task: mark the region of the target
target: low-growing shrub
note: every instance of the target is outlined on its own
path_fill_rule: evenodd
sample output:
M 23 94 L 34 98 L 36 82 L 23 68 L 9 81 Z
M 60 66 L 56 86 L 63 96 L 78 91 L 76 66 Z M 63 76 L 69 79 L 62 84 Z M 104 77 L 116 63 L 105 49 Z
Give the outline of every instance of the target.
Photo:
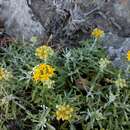
M 107 55 L 105 51 L 102 47 L 99 39 L 103 33 L 102 31 L 100 35 L 100 30 L 94 30 L 93 35 L 96 39 L 95 38 L 81 42 L 81 46 L 77 48 L 70 48 L 72 49 L 65 48 L 63 52 L 57 52 L 50 47 L 46 45 L 40 47 L 32 46 L 28 44 L 22 44 L 18 42 L 11 44 L 7 47 L 0 48 L 0 118 L 0 130 L 129 130 L 130 128 L 130 81 L 125 75 L 123 71 L 112 66 L 112 62 Z

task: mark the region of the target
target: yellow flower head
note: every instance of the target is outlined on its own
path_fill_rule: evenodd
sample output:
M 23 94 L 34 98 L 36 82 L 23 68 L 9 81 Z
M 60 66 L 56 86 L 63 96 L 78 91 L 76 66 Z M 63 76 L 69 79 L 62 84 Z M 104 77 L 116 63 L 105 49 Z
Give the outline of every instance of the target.
M 121 78 L 119 74 L 117 81 L 116 79 L 115 84 L 117 87 L 124 88 L 122 87 L 127 87 L 127 85 L 126 80 Z
M 96 28 L 92 31 L 91 35 L 96 38 L 98 39 L 104 36 L 104 31 L 98 28 Z
M 33 71 L 33 79 L 36 81 L 45 81 L 50 79 L 54 74 L 55 69 L 51 66 L 46 64 L 40 64 L 34 68 Z
M 11 74 L 5 69 L 1 67 L 0 68 L 0 80 L 8 80 L 11 76 Z
M 72 113 L 73 115 L 74 109 L 69 105 L 64 104 L 62 105 L 58 105 L 57 107 L 56 116 L 57 120 L 61 120 L 60 119 L 64 121 L 65 120 L 70 120 L 72 117 Z
M 53 55 L 54 53 L 53 49 L 51 47 L 44 45 L 39 47 L 38 47 L 35 52 L 35 55 L 41 59 L 47 59 L 48 57 Z
M 127 53 L 127 58 L 129 62 L 130 60 L 130 49 Z

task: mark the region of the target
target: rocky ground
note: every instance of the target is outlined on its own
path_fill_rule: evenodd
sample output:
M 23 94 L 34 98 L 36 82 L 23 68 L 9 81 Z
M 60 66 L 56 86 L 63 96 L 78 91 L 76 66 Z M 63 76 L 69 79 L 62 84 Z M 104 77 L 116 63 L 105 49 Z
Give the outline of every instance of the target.
M 106 32 L 106 36 L 104 38 L 104 45 L 107 49 L 107 50 L 113 61 L 117 66 L 124 64 L 121 58 L 124 53 L 125 52 L 130 49 L 130 0 L 19 0 L 21 1 L 15 0 L 0 0 L 0 13 L 1 11 L 0 17 L 5 25 L 4 29 L 7 34 L 20 38 L 30 39 L 34 35 L 39 37 L 45 40 L 52 34 L 52 42 L 54 45 L 57 44 L 61 46 L 76 46 L 80 40 L 88 38 L 92 29 L 96 27 L 102 28 Z

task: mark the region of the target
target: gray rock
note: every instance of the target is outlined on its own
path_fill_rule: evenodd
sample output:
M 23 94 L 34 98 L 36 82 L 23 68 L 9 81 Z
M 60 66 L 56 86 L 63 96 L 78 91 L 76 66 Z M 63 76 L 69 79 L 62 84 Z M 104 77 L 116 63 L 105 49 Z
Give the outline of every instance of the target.
M 40 36 L 44 35 L 44 31 L 45 31 L 43 27 L 39 21 L 37 20 L 36 19 L 28 5 L 26 0 L 0 0 L 0 19 L 1 17 L 4 21 L 5 26 L 5 30 L 9 35 L 16 36 L 18 38 L 22 38 L 29 39 L 33 36 Z
M 47 34 L 48 38 L 52 33 L 54 42 L 57 43 L 63 42 L 64 44 L 68 46 L 77 42 L 83 39 L 88 37 L 89 31 L 96 26 L 97 26 L 103 29 L 107 32 L 111 32 L 121 37 L 129 37 L 130 35 L 130 0 L 74 0 L 0 0 L 0 13 L 1 11 L 0 17 L 4 18 L 6 31 L 10 34 L 19 37 L 24 36 L 25 38 L 29 38 L 34 35 L 42 36 L 46 36 Z
M 108 35 L 107 33 L 103 39 L 103 41 L 104 45 L 103 45 L 106 49 L 108 53 L 108 54 L 113 62 L 113 66 L 114 64 L 115 66 L 123 69 L 127 69 L 127 67 L 129 63 L 127 60 L 127 53 L 129 49 L 130 51 L 130 38 L 122 38 L 118 36 L 111 33 L 108 33 Z
M 93 28 L 98 27 L 102 28 L 106 32 L 113 32 L 111 33 L 115 35 L 117 34 L 118 41 L 122 40 L 127 37 L 130 37 L 130 5 L 130 0 L 78 0 L 31 0 L 30 8 L 31 8 L 33 12 L 38 18 L 43 26 L 44 26 L 46 34 L 49 37 L 52 33 L 53 37 L 53 42 L 54 44 L 58 44 L 62 43 L 66 46 L 76 46 L 80 40 L 82 40 L 88 38 L 90 32 Z M 116 43 L 115 42 L 111 44 L 117 44 L 117 40 Z M 117 45 L 121 46 L 120 44 Z

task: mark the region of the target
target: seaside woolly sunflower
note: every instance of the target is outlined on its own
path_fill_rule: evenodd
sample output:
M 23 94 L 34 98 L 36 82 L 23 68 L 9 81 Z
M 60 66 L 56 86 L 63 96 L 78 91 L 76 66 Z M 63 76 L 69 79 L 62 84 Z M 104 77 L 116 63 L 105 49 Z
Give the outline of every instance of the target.
M 104 31 L 98 28 L 96 28 L 92 31 L 91 35 L 96 38 L 98 39 L 104 36 Z
M 119 78 L 115 81 L 115 85 L 118 87 L 122 88 L 127 87 L 127 85 L 126 80 L 121 78 L 119 74 L 118 77 Z
M 99 67 L 102 72 L 107 66 L 110 62 L 107 58 L 101 58 L 99 62 Z
M 7 80 L 11 77 L 11 73 L 9 72 L 4 68 L 0 67 L 0 81 L 3 80 Z
M 53 75 L 54 77 L 54 73 L 55 69 L 51 66 L 46 64 L 39 64 L 38 66 L 34 67 L 33 72 L 33 77 L 34 81 L 44 81 L 49 80 Z
M 61 119 L 62 121 L 66 120 L 70 120 L 72 117 L 72 113 L 73 115 L 74 109 L 69 105 L 64 104 L 62 105 L 58 105 L 57 108 L 56 115 L 56 119 L 59 120 Z
M 35 55 L 41 59 L 46 59 L 54 54 L 54 52 L 52 48 L 46 45 L 42 45 L 44 46 L 41 46 L 37 48 L 36 47 L 35 54 Z
M 129 62 L 130 60 L 130 49 L 127 53 L 127 58 Z
M 55 81 L 50 79 L 48 80 L 44 80 L 43 83 L 46 87 L 50 89 L 51 87 L 52 89 L 55 84 Z

